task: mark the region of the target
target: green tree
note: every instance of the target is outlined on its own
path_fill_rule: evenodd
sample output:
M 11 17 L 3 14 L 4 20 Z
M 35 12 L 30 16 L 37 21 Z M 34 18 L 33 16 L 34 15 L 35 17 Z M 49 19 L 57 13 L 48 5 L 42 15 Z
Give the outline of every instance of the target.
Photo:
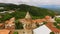
M 53 26 L 57 26 L 57 23 L 56 22 L 52 23 L 55 25 Z
M 50 34 L 54 34 L 54 32 L 50 32 Z
M 18 34 L 17 30 L 16 32 L 12 33 L 14 34 Z
M 60 29 L 60 26 L 57 25 L 56 28 Z
M 9 20 L 11 17 L 12 19 L 12 15 L 8 14 L 5 14 L 1 19 L 2 21 Z
M 15 23 L 16 26 L 14 27 L 17 29 L 23 29 L 23 24 L 19 22 L 16 20 Z
M 55 18 L 56 22 L 60 24 L 60 18 Z

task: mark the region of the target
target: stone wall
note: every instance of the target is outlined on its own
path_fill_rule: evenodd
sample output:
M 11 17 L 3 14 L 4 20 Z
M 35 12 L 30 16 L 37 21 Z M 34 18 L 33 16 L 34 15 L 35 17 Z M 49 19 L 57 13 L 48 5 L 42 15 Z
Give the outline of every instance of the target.
M 23 30 L 14 30 L 18 32 L 18 34 L 28 34 L 32 34 L 32 31 L 30 30 L 25 30 L 27 31 Z M 25 32 L 26 32 L 27 33 L 25 33 Z

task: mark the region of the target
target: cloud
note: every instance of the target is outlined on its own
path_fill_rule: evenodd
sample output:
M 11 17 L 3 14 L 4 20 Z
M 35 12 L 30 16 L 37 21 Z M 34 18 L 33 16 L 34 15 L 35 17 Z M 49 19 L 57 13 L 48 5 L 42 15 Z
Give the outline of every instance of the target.
M 10 3 L 19 4 L 23 4 L 21 3 L 25 4 L 32 5 L 38 6 L 36 5 L 60 5 L 60 0 L 0 0 L 0 3 Z

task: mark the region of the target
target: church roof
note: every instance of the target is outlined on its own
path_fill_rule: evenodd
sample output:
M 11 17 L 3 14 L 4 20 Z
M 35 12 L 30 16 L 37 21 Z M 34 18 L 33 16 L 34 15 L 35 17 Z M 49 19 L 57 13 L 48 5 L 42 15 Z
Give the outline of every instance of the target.
M 31 17 L 29 13 L 30 12 L 27 12 L 25 18 L 30 19 Z

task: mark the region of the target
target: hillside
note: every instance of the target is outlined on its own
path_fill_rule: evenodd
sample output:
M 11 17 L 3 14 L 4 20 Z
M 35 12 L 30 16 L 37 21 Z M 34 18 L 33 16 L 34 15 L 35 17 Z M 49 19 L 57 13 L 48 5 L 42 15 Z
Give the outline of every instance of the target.
M 60 14 L 60 5 L 41 5 L 40 7 L 52 10 L 58 14 L 59 16 Z
M 56 13 L 51 10 L 43 8 L 35 7 L 36 6 L 31 6 L 23 4 L 19 5 L 11 4 L 6 4 L 2 3 L 1 2 L 0 7 L 4 7 L 5 8 L 1 10 L 0 8 L 0 12 L 12 10 L 16 11 L 12 13 L 8 13 L 0 14 L 2 17 L 3 18 L 0 18 L 1 21 L 4 21 L 11 18 L 11 17 L 15 17 L 16 19 L 23 18 L 25 17 L 23 16 L 25 16 L 27 11 L 29 11 L 31 16 L 32 16 L 33 19 L 39 18 L 43 18 L 44 16 L 49 15 L 53 17 L 55 14 Z

